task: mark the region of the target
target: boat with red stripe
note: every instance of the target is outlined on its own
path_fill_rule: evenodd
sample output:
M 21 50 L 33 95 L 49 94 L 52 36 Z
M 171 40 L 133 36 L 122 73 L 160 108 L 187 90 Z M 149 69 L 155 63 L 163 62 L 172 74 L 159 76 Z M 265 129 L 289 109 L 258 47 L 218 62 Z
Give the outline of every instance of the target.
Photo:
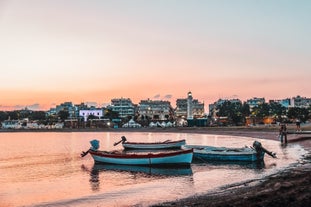
M 93 140 L 90 142 L 92 146 L 87 152 L 82 152 L 81 156 L 83 157 L 87 154 L 90 153 L 96 163 L 104 163 L 124 165 L 190 165 L 192 161 L 193 155 L 193 149 L 185 150 L 170 151 L 152 152 L 140 152 L 142 153 L 136 152 L 114 151 L 110 152 L 98 150 L 99 148 L 99 140 Z

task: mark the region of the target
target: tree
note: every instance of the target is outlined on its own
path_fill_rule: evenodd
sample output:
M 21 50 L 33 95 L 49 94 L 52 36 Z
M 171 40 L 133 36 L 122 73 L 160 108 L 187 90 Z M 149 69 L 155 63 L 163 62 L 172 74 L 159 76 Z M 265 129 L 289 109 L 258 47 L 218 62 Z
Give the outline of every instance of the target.
M 266 117 L 270 115 L 270 109 L 269 104 L 265 103 L 259 105 L 255 107 L 254 106 L 254 111 L 256 111 L 256 116 L 260 118 L 262 118 Z
M 28 118 L 32 120 L 37 120 L 41 121 L 46 120 L 46 113 L 43 111 L 33 111 L 31 114 L 30 113 Z
M 98 119 L 100 118 L 94 115 L 90 114 L 87 118 L 87 120 L 90 120 L 93 119 L 91 120 Z
M 249 104 L 248 104 L 245 102 L 244 102 L 241 108 L 241 114 L 245 117 L 249 116 L 250 114 L 250 108 Z
M 305 122 L 309 119 L 311 118 L 310 115 L 309 110 L 306 108 L 292 107 L 294 108 L 289 108 L 288 112 L 287 114 L 288 118 L 293 119 L 299 119 L 303 122 Z
M 0 112 L 0 120 L 1 122 L 8 119 L 8 115 L 7 112 L 1 111 Z
M 282 106 L 281 104 L 276 102 L 272 102 L 271 104 L 270 102 L 270 115 L 274 116 L 276 120 L 276 121 L 283 122 L 283 118 L 286 114 L 286 107 Z
M 119 113 L 111 110 L 112 109 L 106 109 L 104 114 L 104 118 L 107 118 L 111 120 L 112 119 L 120 118 L 119 117 Z
M 60 112 L 59 110 L 58 117 L 63 121 L 69 117 L 69 112 L 66 110 L 61 110 Z
M 18 111 L 9 111 L 8 114 L 8 119 L 14 120 L 18 120 L 20 118 L 19 115 Z
M 218 111 L 216 115 L 219 116 L 227 117 L 229 125 L 230 124 L 241 125 L 243 122 L 242 108 L 242 104 L 241 102 L 237 102 L 225 101 L 224 103 L 216 107 Z

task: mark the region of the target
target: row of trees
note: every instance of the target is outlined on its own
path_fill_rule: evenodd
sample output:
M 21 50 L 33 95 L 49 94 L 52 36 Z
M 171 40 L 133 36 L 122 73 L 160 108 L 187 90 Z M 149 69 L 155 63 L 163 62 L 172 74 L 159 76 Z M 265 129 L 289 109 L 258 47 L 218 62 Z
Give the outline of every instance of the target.
M 21 110 L 16 110 L 14 111 L 0 111 L 0 120 L 1 122 L 5 120 L 11 119 L 12 120 L 19 120 L 28 118 L 30 120 L 37 120 L 41 121 L 46 120 L 46 112 L 44 111 L 39 111 Z
M 311 107 L 307 108 L 293 107 L 287 108 L 276 102 L 266 103 L 261 104 L 255 107 L 251 110 L 248 104 L 244 102 L 243 104 L 239 102 L 234 102 L 226 101 L 221 105 L 217 106 L 217 111 L 219 111 L 215 114 L 219 117 L 227 117 L 228 124 L 241 125 L 245 125 L 247 116 L 248 117 L 259 119 L 262 119 L 266 117 L 273 117 L 276 122 L 283 122 L 287 123 L 292 122 L 296 119 L 298 119 L 302 122 L 305 122 L 311 118 Z

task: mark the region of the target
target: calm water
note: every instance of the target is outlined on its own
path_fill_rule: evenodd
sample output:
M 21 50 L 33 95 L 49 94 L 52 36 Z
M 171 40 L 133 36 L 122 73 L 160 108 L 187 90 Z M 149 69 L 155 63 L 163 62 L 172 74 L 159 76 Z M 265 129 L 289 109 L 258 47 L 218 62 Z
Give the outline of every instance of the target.
M 245 164 L 199 163 L 191 164 L 190 168 L 175 168 L 167 169 L 143 167 L 130 167 L 107 165 L 94 165 L 90 155 L 80 159 L 80 153 L 90 148 L 89 141 L 95 138 L 100 140 L 102 150 L 122 149 L 122 145 L 114 147 L 113 143 L 119 141 L 121 136 L 125 135 L 129 141 L 157 141 L 186 139 L 187 144 L 198 144 L 218 146 L 227 146 L 240 147 L 245 145 L 251 146 L 254 140 L 253 138 L 213 135 L 166 133 L 102 133 L 96 132 L 54 133 L 0 133 L 0 206 L 135 206 L 146 206 L 161 202 L 185 197 L 195 194 L 216 190 L 222 186 L 238 182 L 261 178 L 299 161 L 305 150 L 298 145 L 291 144 L 283 148 L 278 141 L 262 140 L 258 139 L 266 149 L 277 153 L 279 159 L 274 159 L 266 155 L 265 162 L 260 165 Z

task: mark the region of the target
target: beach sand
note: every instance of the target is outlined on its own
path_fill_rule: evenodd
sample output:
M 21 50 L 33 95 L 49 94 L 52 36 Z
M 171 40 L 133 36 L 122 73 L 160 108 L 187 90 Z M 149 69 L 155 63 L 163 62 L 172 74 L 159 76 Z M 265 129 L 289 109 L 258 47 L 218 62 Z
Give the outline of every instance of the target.
M 188 207 L 192 206 L 201 207 L 211 206 L 226 207 L 240 206 L 259 207 L 263 206 L 272 207 L 280 206 L 284 207 L 289 206 L 295 207 L 304 206 L 311 206 L 311 156 L 310 152 L 311 146 L 311 135 L 288 135 L 288 144 L 297 143 L 304 147 L 308 152 L 300 163 L 276 174 L 269 176 L 262 180 L 258 180 L 246 183 L 241 183 L 234 185 L 228 186 L 217 192 L 207 193 L 203 195 L 194 196 L 187 198 L 155 205 L 152 207 Z M 241 136 L 274 140 L 278 140 L 278 131 L 277 127 L 267 128 L 248 128 L 244 127 L 240 128 L 232 128 L 186 128 L 180 131 L 187 133 L 197 133 L 218 134 L 235 136 Z M 290 129 L 294 130 L 293 125 Z

